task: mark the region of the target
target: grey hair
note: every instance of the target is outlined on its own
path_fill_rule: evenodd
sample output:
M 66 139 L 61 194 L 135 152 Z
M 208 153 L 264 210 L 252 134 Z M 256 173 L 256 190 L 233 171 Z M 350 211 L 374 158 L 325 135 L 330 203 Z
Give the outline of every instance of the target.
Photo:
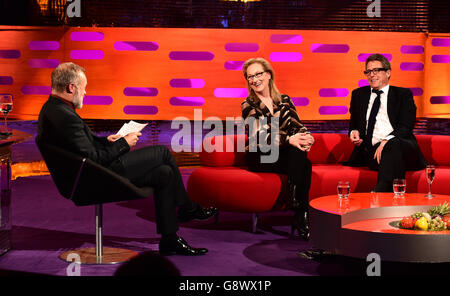
M 56 91 L 62 93 L 66 90 L 66 88 L 70 83 L 79 84 L 80 80 L 80 73 L 85 73 L 86 71 L 84 68 L 71 62 L 66 62 L 68 63 L 63 63 L 57 66 L 51 75 L 51 88 Z

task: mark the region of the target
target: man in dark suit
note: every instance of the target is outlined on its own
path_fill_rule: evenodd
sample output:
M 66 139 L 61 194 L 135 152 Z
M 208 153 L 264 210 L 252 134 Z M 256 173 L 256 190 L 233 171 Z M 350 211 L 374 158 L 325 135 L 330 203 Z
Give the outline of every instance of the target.
M 405 178 L 405 170 L 417 170 L 422 169 L 427 165 L 413 133 L 416 117 L 416 108 L 412 93 L 409 89 L 388 85 L 391 74 L 391 65 L 383 55 L 375 54 L 367 58 L 365 74 L 370 85 L 353 90 L 352 95 L 350 109 L 351 116 L 349 130 L 349 137 L 355 147 L 350 159 L 346 164 L 352 166 L 367 166 L 371 169 L 378 170 L 377 184 L 374 189 L 375 192 L 392 192 L 392 180 L 398 178 Z
M 131 147 L 135 146 L 142 133 L 130 133 L 123 137 L 119 135 L 111 135 L 107 137 L 97 137 L 74 110 L 82 108 L 87 82 L 84 68 L 72 63 L 65 63 L 59 65 L 53 72 L 51 78 L 52 92 L 48 100 L 43 106 L 39 115 L 38 128 L 38 139 L 88 158 L 97 163 L 112 170 L 128 179 L 137 186 L 147 186 L 155 188 L 154 192 L 157 232 L 162 235 L 159 245 L 160 254 L 202 255 L 206 253 L 208 249 L 191 247 L 185 240 L 177 235 L 178 221 L 185 222 L 195 219 L 200 220 L 208 219 L 218 211 L 214 208 L 203 208 L 190 200 L 186 193 L 180 172 L 168 148 L 164 146 L 152 146 L 130 151 Z M 176 211 L 177 206 L 179 206 L 178 217 Z

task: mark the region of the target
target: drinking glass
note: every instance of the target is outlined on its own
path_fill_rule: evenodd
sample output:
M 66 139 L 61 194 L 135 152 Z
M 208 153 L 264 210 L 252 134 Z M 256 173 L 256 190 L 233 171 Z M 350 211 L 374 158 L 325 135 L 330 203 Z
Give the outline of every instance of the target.
M 4 94 L 0 95 L 0 109 L 4 116 L 4 127 L 1 132 L 3 134 L 10 134 L 7 127 L 7 117 L 9 113 L 12 109 L 13 105 L 13 96 L 11 95 L 7 95 Z
M 348 181 L 339 181 L 337 185 L 337 190 L 338 196 L 340 199 L 344 198 L 348 198 L 350 191 L 350 182 Z
M 394 179 L 393 182 L 393 187 L 394 197 L 402 197 L 406 191 L 406 179 Z
M 349 198 L 338 198 L 338 207 L 341 211 L 346 212 L 350 209 L 350 202 Z
M 426 177 L 429 186 L 429 190 L 427 195 L 424 196 L 430 199 L 434 198 L 434 195 L 432 195 L 431 190 L 431 185 L 435 177 L 435 166 L 433 165 L 427 165 L 425 169 Z

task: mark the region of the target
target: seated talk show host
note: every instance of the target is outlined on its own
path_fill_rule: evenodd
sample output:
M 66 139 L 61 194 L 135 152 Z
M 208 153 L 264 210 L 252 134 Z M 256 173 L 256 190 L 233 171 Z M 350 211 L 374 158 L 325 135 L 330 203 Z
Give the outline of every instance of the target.
M 123 137 L 116 135 L 111 135 L 107 137 L 99 137 L 95 135 L 75 111 L 82 108 L 87 80 L 84 68 L 72 63 L 65 63 L 59 65 L 53 72 L 51 76 L 52 93 L 40 111 L 38 125 L 38 139 L 43 142 L 51 144 L 76 153 L 112 170 L 128 179 L 137 186 L 148 186 L 154 188 L 154 196 L 157 232 L 162 235 L 159 245 L 159 250 L 161 254 L 199 255 L 207 253 L 207 249 L 190 247 L 185 240 L 177 235 L 178 221 L 185 222 L 195 219 L 204 220 L 217 213 L 215 208 L 206 209 L 191 201 L 186 193 L 179 170 L 168 148 L 164 146 L 152 146 L 130 151 L 131 147 L 135 146 L 142 133 L 130 133 Z M 179 206 L 178 216 L 175 210 Z
M 305 239 L 309 239 L 309 192 L 311 181 L 311 163 L 307 157 L 307 153 L 314 143 L 314 139 L 305 126 L 301 123 L 295 107 L 288 95 L 281 94 L 274 83 L 274 72 L 269 62 L 262 58 L 253 58 L 246 61 L 243 66 L 243 72 L 249 91 L 249 96 L 241 104 L 242 117 L 248 124 L 248 119 L 253 118 L 256 125 L 246 124 L 246 131 L 248 138 L 246 145 L 246 159 L 248 167 L 251 171 L 284 173 L 288 175 L 288 188 L 289 196 L 288 207 L 295 211 L 291 232 L 298 231 L 299 235 Z M 279 155 L 275 162 L 263 162 L 264 149 L 262 149 L 262 139 L 270 139 L 274 134 L 278 134 L 274 143 L 279 151 Z M 256 143 L 255 149 L 251 149 L 251 142 Z M 267 124 L 257 121 L 260 119 L 267 120 Z M 274 118 L 278 118 L 278 127 L 275 123 Z
M 413 132 L 416 119 L 416 106 L 410 89 L 389 85 L 389 80 L 391 76 L 391 65 L 383 55 L 375 54 L 368 57 L 366 61 L 366 69 L 364 73 L 367 77 L 369 85 L 355 89 L 352 93 L 350 107 L 351 119 L 350 117 L 349 136 L 351 141 L 355 146 L 350 159 L 346 164 L 352 166 L 367 166 L 373 170 L 378 170 L 377 183 L 373 191 L 378 192 L 393 192 L 392 183 L 395 178 L 405 178 L 405 170 L 416 170 L 423 169 L 426 165 L 425 160 L 420 150 Z

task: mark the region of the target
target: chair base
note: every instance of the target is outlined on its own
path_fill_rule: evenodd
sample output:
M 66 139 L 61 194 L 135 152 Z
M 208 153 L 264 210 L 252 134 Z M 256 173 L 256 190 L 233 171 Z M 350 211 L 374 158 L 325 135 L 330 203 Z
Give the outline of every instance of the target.
M 139 255 L 139 253 L 134 251 L 120 248 L 113 248 L 103 247 L 103 256 L 97 258 L 96 253 L 96 247 L 93 248 L 84 248 L 67 251 L 58 256 L 59 258 L 67 262 L 78 262 L 79 257 L 79 264 L 115 264 L 128 261 L 133 258 Z M 77 259 L 76 256 L 70 254 L 74 254 L 79 255 Z
M 252 213 L 252 233 L 256 233 L 257 229 L 258 215 L 258 213 Z

